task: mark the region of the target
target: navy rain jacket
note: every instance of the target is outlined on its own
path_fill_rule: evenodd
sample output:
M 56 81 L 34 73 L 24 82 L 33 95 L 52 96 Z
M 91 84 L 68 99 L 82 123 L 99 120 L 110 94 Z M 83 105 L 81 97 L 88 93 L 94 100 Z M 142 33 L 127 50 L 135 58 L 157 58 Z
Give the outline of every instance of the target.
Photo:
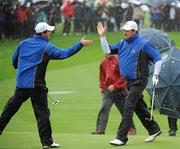
M 37 85 L 46 85 L 45 78 L 46 71 L 49 60 L 54 59 L 64 59 L 71 56 L 76 53 L 83 47 L 82 43 L 78 43 L 71 47 L 66 49 L 60 49 L 56 47 L 52 44 L 46 39 L 40 36 L 36 35 L 35 35 L 31 38 L 29 38 L 21 42 L 16 49 L 12 57 L 12 60 L 14 68 L 17 69 L 16 83 L 16 87 L 19 88 L 33 88 Z
M 149 61 L 152 61 L 154 63 L 162 59 L 159 52 L 151 43 L 144 39 L 139 36 L 139 34 L 136 34 L 126 40 L 124 39 L 117 42 L 116 44 L 112 45 L 109 46 L 111 51 L 111 54 L 118 54 L 120 69 L 120 74 L 128 80 L 133 80 L 147 77 L 149 73 L 149 71 L 148 67 Z

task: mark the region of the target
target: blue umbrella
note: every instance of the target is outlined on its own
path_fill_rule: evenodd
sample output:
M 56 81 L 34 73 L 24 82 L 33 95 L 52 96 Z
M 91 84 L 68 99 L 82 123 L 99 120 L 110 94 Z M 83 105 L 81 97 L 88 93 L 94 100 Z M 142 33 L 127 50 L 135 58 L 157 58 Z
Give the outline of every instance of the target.
M 156 48 L 161 52 L 159 53 L 163 54 L 167 52 L 171 49 L 174 49 L 175 48 L 175 44 L 173 42 L 164 31 L 156 29 L 150 28 L 146 28 L 148 29 L 144 29 L 140 31 L 140 35 L 144 38 L 149 41 L 156 46 Z
M 180 118 L 180 98 L 179 100 L 180 94 L 180 50 L 176 49 L 172 49 L 169 53 L 169 55 L 163 60 L 162 65 L 161 71 L 159 75 L 159 82 L 157 86 L 155 88 L 155 102 L 154 100 L 155 105 L 158 109 L 161 114 L 163 114 L 176 118 Z M 152 74 L 151 72 L 149 79 L 148 84 L 146 89 L 148 93 L 152 96 L 152 92 L 151 79 Z M 153 69 L 152 67 L 151 65 L 151 69 Z
M 151 42 L 152 43 L 157 47 L 161 54 L 162 60 L 162 66 L 161 71 L 159 75 L 159 82 L 157 86 L 155 88 L 155 92 L 154 103 L 157 108 L 161 114 L 163 114 L 167 115 L 171 117 L 180 118 L 180 99 L 177 97 L 180 97 L 180 50 L 177 50 L 174 43 L 165 32 L 160 30 L 149 28 L 147 29 L 141 30 L 140 35 Z M 149 67 L 150 71 L 149 76 L 149 80 L 146 89 L 150 96 L 153 97 L 153 91 L 152 80 L 152 76 L 154 68 L 154 65 L 150 64 Z

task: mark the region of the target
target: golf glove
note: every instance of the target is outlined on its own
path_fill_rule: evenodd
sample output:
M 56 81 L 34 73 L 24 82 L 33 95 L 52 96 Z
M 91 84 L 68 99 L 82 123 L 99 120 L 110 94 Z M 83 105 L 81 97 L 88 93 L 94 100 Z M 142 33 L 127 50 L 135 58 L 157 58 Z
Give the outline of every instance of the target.
M 153 86 L 156 86 L 158 84 L 159 80 L 158 75 L 154 74 L 152 78 L 152 82 Z

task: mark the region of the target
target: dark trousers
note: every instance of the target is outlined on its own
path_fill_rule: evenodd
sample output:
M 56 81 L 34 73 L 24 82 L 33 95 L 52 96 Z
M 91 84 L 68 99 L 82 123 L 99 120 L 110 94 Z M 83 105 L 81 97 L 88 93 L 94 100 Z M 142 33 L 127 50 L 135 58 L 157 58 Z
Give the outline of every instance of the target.
M 168 121 L 169 129 L 173 131 L 177 131 L 177 119 L 176 118 L 168 117 Z
M 39 134 L 41 141 L 42 145 L 49 145 L 53 143 L 52 136 L 51 138 L 52 133 L 51 126 L 49 118 L 50 117 L 50 113 L 48 107 L 47 97 L 48 89 L 44 86 L 39 86 L 32 89 L 24 89 L 16 88 L 14 95 L 14 96 L 11 97 L 5 106 L 2 113 L 0 117 L 0 130 L 1 134 L 2 132 L 10 120 L 15 114 L 19 109 L 23 103 L 24 102 L 25 102 L 30 96 L 32 105 L 37 122 L 38 126 Z
M 98 116 L 96 124 L 96 132 L 105 132 L 105 131 L 107 124 L 110 110 L 113 104 L 113 102 L 121 114 L 122 115 L 125 102 L 126 98 L 126 95 L 124 93 L 122 94 L 121 90 L 117 90 L 112 92 L 106 91 L 108 90 L 104 90 L 102 91 L 103 101 L 102 106 L 98 114 Z M 131 128 L 135 128 L 133 121 L 131 127 Z
M 71 29 L 71 18 L 65 17 L 65 20 L 63 29 L 63 33 L 65 33 L 69 34 Z
M 143 99 L 143 91 L 146 86 L 147 82 L 147 80 L 135 80 L 131 81 L 127 81 L 128 93 L 128 95 L 124 106 L 123 117 L 117 133 L 117 137 L 116 138 L 126 143 L 128 140 L 127 136 L 129 128 L 130 128 L 132 123 L 133 113 L 135 112 L 143 125 L 147 130 L 149 134 L 150 135 L 151 135 L 159 131 L 160 131 L 160 129 L 158 125 L 154 120 L 150 120 L 150 114 L 147 108 L 147 106 Z

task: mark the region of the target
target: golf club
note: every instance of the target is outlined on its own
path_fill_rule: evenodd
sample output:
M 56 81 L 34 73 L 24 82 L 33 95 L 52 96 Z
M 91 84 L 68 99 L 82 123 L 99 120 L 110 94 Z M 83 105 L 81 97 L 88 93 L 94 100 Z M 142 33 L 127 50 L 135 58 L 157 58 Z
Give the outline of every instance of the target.
M 52 102 L 53 105 L 56 105 L 60 103 L 60 100 L 56 99 L 54 99 L 50 96 L 48 94 L 48 97 Z
M 150 122 L 153 118 L 153 109 L 155 97 L 155 85 L 153 85 L 153 86 L 152 90 L 153 88 L 152 94 L 152 98 L 151 109 Z

